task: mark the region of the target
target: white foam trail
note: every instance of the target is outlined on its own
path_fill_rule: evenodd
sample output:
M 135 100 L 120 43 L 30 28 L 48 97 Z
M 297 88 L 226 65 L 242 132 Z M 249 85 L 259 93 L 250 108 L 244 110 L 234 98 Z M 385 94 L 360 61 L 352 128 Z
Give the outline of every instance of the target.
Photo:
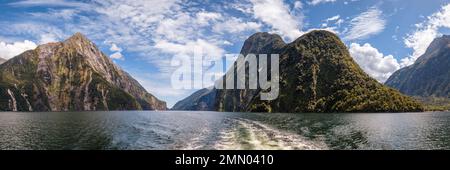
M 188 142 L 184 143 L 185 146 L 183 146 L 182 145 L 181 150 L 197 150 L 204 149 L 206 144 L 205 141 L 206 143 L 205 137 L 206 139 L 207 135 L 211 133 L 210 128 L 205 125 L 199 133 L 194 137 L 186 141 Z
M 271 127 L 258 122 L 245 119 L 237 119 L 233 122 L 234 126 L 221 132 L 222 138 L 215 144 L 215 149 L 224 150 L 239 150 L 243 149 L 266 150 L 312 150 L 327 149 L 326 145 L 322 142 L 318 141 L 310 141 L 301 136 L 297 134 L 284 131 L 277 129 Z

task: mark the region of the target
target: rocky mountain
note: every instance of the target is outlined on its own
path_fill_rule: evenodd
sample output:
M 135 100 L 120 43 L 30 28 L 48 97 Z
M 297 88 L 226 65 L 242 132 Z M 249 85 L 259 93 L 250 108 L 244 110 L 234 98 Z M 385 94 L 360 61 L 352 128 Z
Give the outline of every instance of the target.
M 428 97 L 430 96 L 448 98 L 450 99 L 450 36 L 446 35 L 434 40 L 423 55 L 417 59 L 413 65 L 401 69 L 396 72 L 387 80 L 385 84 L 398 90 L 405 94 L 413 96 Z
M 6 59 L 0 58 L 0 64 L 1 64 L 7 61 Z
M 39 46 L 34 50 L 27 51 L 9 60 L 0 66 L 0 110 L 7 111 L 80 111 L 103 110 L 162 110 L 166 109 L 166 103 L 158 99 L 149 93 L 134 79 L 127 73 L 113 63 L 111 59 L 101 52 L 93 43 L 80 33 L 77 33 L 63 42 L 51 43 Z
M 266 33 L 257 33 L 246 40 L 241 51 L 242 54 L 252 53 L 257 54 L 280 54 L 280 93 L 277 99 L 270 101 L 262 101 L 259 97 L 262 91 L 249 89 L 237 90 L 225 90 L 215 89 L 210 92 L 216 94 L 214 105 L 207 106 L 218 111 L 238 111 L 261 112 L 288 112 L 292 113 L 305 112 L 394 112 L 423 111 L 423 106 L 411 98 L 403 95 L 398 91 L 385 86 L 369 76 L 358 66 L 350 55 L 347 48 L 335 34 L 325 31 L 313 31 L 300 37 L 292 43 L 287 44 L 283 42 L 280 36 Z M 208 93 L 195 93 L 201 95 L 194 97 L 190 96 L 192 103 L 199 103 L 203 96 L 213 95 Z M 190 107 L 178 109 L 196 109 Z

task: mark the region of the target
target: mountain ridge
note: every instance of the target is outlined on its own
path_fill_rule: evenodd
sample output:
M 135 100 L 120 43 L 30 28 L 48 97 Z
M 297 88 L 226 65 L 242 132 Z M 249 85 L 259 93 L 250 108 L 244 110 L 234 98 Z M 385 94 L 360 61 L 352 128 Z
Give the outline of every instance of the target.
M 436 38 L 429 46 L 424 54 L 417 59 L 414 64 L 396 71 L 386 82 L 385 84 L 400 91 L 405 94 L 413 96 L 428 97 L 439 97 L 450 98 L 450 36 L 444 34 L 444 36 Z
M 216 111 L 251 112 L 289 112 L 293 113 L 304 112 L 391 112 L 422 111 L 423 107 L 417 101 L 379 83 L 363 71 L 350 56 L 347 48 L 336 35 L 328 31 L 316 30 L 308 33 L 298 38 L 290 44 L 280 43 L 275 43 L 273 47 L 257 48 L 262 46 L 258 46 L 254 49 L 244 45 L 248 43 L 253 44 L 253 40 L 258 39 L 253 36 L 264 35 L 268 34 L 255 34 L 245 41 L 241 53 L 245 53 L 247 49 L 257 54 L 263 52 L 268 52 L 269 54 L 280 53 L 280 95 L 276 100 L 270 101 L 263 101 L 259 100 L 260 90 L 242 89 L 244 90 L 225 90 L 215 89 L 216 93 L 216 101 L 213 107 Z M 271 36 L 275 38 L 267 42 L 276 42 L 276 36 Z M 184 108 L 175 108 L 181 110 Z
M 113 63 L 111 59 L 98 49 L 97 46 L 81 33 L 77 33 L 63 41 L 39 45 L 36 49 L 27 51 L 9 60 L 0 66 L 0 110 L 13 111 L 79 111 L 102 110 L 166 110 L 166 103 L 161 101 L 149 93 L 133 78 L 127 73 Z

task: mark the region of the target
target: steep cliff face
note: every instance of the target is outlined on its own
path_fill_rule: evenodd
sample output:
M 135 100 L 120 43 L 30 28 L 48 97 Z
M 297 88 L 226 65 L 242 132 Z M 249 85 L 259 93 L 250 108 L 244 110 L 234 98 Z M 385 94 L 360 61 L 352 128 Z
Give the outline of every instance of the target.
M 83 35 L 78 33 L 63 42 L 53 43 L 38 46 L 35 50 L 27 51 L 11 59 L 0 66 L 0 110 L 23 111 L 78 111 L 101 110 L 141 110 L 139 109 L 152 110 L 156 109 L 161 110 L 167 109 L 165 103 L 150 94 L 134 79 L 127 73 L 123 71 L 117 66 L 90 41 Z
M 246 89 L 232 90 L 228 90 L 218 89 L 217 93 L 215 105 L 216 109 L 226 111 L 246 111 L 250 104 L 255 100 L 259 100 L 258 92 L 259 94 L 260 90 L 256 89 Z M 245 56 L 249 54 L 255 54 L 259 60 L 259 54 L 280 54 L 286 45 L 286 44 L 279 35 L 266 33 L 256 33 L 248 38 L 244 43 L 240 53 Z M 237 75 L 231 76 L 230 77 L 230 73 L 227 73 L 228 78 L 233 77 L 235 81 L 238 79 Z M 234 68 L 235 70 L 242 69 L 248 70 L 248 67 L 242 68 L 237 68 L 237 65 L 235 63 Z M 246 80 L 248 80 L 248 74 L 246 74 Z
M 450 98 L 450 36 L 444 36 L 434 40 L 430 45 L 425 53 L 420 57 L 416 61 L 413 65 L 401 69 L 396 72 L 387 80 L 386 85 L 397 89 L 403 93 L 413 96 L 428 97 L 432 96 L 439 97 Z
M 218 110 L 218 102 L 223 100 L 230 101 L 226 103 L 228 108 L 235 108 L 239 107 L 239 102 L 232 99 L 235 96 L 242 95 L 242 100 L 251 98 L 257 94 L 259 90 L 248 89 L 238 90 L 231 90 L 209 89 L 203 89 L 194 93 L 188 97 L 176 103 L 172 109 L 173 110 L 203 110 L 214 111 Z M 261 33 L 257 33 L 249 37 L 244 43 L 240 53 L 244 55 L 251 54 L 269 54 L 272 52 L 279 52 L 286 44 L 279 35 L 262 32 Z M 219 97 L 224 98 L 219 100 L 215 98 Z M 236 64 L 234 68 L 236 70 Z M 233 77 L 237 78 L 236 75 Z
M 276 100 L 268 101 L 264 101 L 260 100 L 261 91 L 248 89 L 240 90 L 215 90 L 216 95 L 215 110 L 224 111 L 274 112 L 391 112 L 423 111 L 423 107 L 413 99 L 383 85 L 367 75 L 354 61 L 351 57 L 346 47 L 335 34 L 325 31 L 313 31 L 306 34 L 289 44 L 284 43 L 279 36 L 266 34 L 262 33 L 256 34 L 246 41 L 241 53 L 244 54 L 250 53 L 261 54 L 280 54 L 280 92 L 279 96 Z

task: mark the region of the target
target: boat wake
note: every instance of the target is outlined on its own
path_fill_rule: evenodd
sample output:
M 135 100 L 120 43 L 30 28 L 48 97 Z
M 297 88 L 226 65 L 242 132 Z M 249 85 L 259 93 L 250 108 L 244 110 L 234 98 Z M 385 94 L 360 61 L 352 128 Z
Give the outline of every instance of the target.
M 289 150 L 319 150 L 327 148 L 325 144 L 320 141 L 310 140 L 298 134 L 278 129 L 254 120 L 232 117 L 234 118 L 226 118 L 216 121 L 207 121 L 203 119 L 196 119 L 194 124 L 186 121 L 188 123 L 178 123 L 183 126 L 177 126 L 159 123 L 154 121 L 150 122 L 145 121 L 140 123 L 134 124 L 132 129 L 134 133 L 126 135 L 116 139 L 115 146 L 120 146 L 120 148 L 153 149 L 197 150 Z M 128 141 L 128 145 L 122 143 Z
M 283 131 L 268 126 L 258 122 L 240 118 L 238 119 L 227 119 L 232 122 L 229 123 L 230 127 L 223 130 L 220 135 L 222 137 L 217 142 L 214 147 L 214 149 L 223 150 L 313 150 L 326 149 L 326 145 L 320 142 L 316 141 L 310 141 L 301 136 L 297 134 Z

